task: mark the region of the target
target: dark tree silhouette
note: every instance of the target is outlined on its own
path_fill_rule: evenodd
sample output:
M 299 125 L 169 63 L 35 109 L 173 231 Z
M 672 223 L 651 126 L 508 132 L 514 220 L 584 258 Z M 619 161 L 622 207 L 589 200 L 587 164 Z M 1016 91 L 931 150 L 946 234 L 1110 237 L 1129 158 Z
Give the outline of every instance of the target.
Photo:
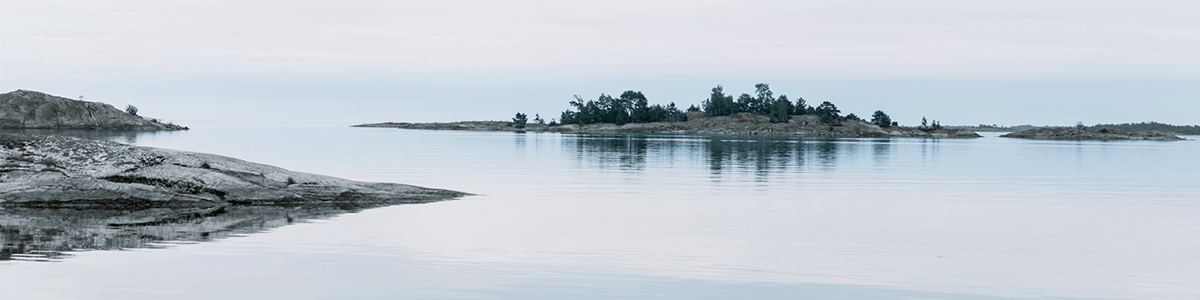
M 527 115 L 522 113 L 518 112 L 512 120 L 512 124 L 517 128 L 524 128 L 527 123 Z
M 748 94 L 744 93 L 738 97 L 737 102 L 736 111 L 733 113 L 736 114 L 742 112 L 749 112 L 758 106 L 757 100 L 752 96 Z
M 621 94 L 620 98 L 625 103 L 631 103 L 630 116 L 631 121 L 635 123 L 643 123 L 650 122 L 651 118 L 650 113 L 650 109 L 647 98 L 640 92 L 630 90 Z
M 568 110 L 561 113 L 560 118 L 562 124 L 578 124 L 582 125 L 598 123 L 610 123 L 621 125 L 631 122 L 639 123 L 658 122 L 674 122 L 686 120 L 686 114 L 677 108 L 674 103 L 664 106 L 659 104 L 649 105 L 645 95 L 641 92 L 629 90 L 621 94 L 620 98 L 614 98 L 606 94 L 601 94 L 597 100 L 583 100 L 580 96 L 575 96 L 576 100 L 569 103 L 578 110 L 574 111 Z
M 712 89 L 712 92 L 709 99 L 702 104 L 704 112 L 708 116 L 727 116 L 735 114 L 739 111 L 738 106 L 733 100 L 732 96 L 727 95 L 723 93 L 723 87 L 719 85 Z
M 512 120 L 513 126 L 516 128 L 524 128 L 527 122 L 527 115 L 522 113 L 518 112 Z
M 893 123 L 891 120 L 889 115 L 880 110 L 874 111 L 874 113 L 870 122 L 883 128 L 887 128 L 891 127 Z
M 803 115 L 810 114 L 813 108 L 807 105 L 806 100 L 801 97 L 797 97 L 796 103 L 793 107 L 793 111 L 789 114 L 796 115 Z
M 756 95 L 753 99 L 747 106 L 745 112 L 749 112 L 757 114 L 769 115 L 771 108 L 774 104 L 775 100 L 773 96 L 773 92 L 771 92 L 768 84 L 764 83 L 759 83 L 755 85 L 756 91 Z
M 836 120 L 841 118 L 839 114 L 840 110 L 837 109 L 835 105 L 828 101 L 824 101 L 823 103 L 818 106 L 815 110 L 815 114 L 819 116 L 823 122 L 832 124 Z
M 782 95 L 777 99 L 775 99 L 770 107 L 770 110 L 768 115 L 772 123 L 787 122 L 790 114 L 794 109 L 792 104 L 786 95 Z

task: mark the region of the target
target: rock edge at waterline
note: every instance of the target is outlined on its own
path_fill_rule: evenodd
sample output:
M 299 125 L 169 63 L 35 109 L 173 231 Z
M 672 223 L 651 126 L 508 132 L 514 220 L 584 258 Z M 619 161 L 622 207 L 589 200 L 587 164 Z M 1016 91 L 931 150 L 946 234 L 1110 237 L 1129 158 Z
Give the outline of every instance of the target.
M 1037 128 L 1001 135 L 1001 137 L 1035 139 L 1087 140 L 1150 140 L 1169 141 L 1184 140 L 1184 139 L 1174 135 L 1155 132 L 1126 132 L 1108 128 L 1088 129 L 1065 127 L 1058 128 Z
M 18 134 L 0 134 L 0 207 L 51 208 L 139 209 L 156 208 L 212 208 L 233 205 L 269 205 L 315 203 L 421 203 L 452 199 L 469 193 L 391 183 L 367 183 L 320 175 L 290 171 L 277 167 L 217 155 L 128 145 L 118 143 L 61 136 L 45 136 Z
M 786 122 L 771 123 L 768 116 L 746 113 L 741 113 L 731 116 L 706 117 L 702 112 L 692 112 L 687 115 L 687 122 L 630 123 L 621 125 L 609 124 L 568 125 L 554 126 L 527 124 L 525 128 L 516 128 L 508 122 L 496 121 L 470 121 L 446 123 L 396 123 L 392 122 L 355 125 L 353 127 L 395 128 L 410 129 L 437 130 L 519 131 L 537 131 L 567 133 L 608 133 L 631 132 L 666 133 L 701 133 L 779 135 L 843 136 L 850 137 L 886 137 L 976 138 L 981 136 L 969 129 L 941 129 L 926 131 L 908 127 L 895 127 L 885 128 L 866 122 L 854 120 L 843 120 L 835 124 L 824 123 L 815 115 L 794 116 Z
M 97 129 L 120 130 L 188 130 L 188 127 L 161 122 L 157 119 L 134 116 L 105 103 L 84 101 L 55 96 L 35 91 L 17 90 L 9 93 L 0 94 L 0 128 L 7 129 Z

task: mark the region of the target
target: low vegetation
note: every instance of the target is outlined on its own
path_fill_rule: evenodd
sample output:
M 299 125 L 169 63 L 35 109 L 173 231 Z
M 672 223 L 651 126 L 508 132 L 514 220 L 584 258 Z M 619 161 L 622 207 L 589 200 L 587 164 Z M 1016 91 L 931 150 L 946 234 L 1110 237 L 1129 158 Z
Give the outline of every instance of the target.
M 792 116 L 805 115 L 816 115 L 825 123 L 837 124 L 844 120 L 853 120 L 866 121 L 852 113 L 843 116 L 837 106 L 831 102 L 824 101 L 815 107 L 809 105 L 803 97 L 796 97 L 795 102 L 785 95 L 775 96 L 767 83 L 755 84 L 755 95 L 742 94 L 735 99 L 732 95 L 724 93 L 722 85 L 712 88 L 709 98 L 702 101 L 700 106 L 692 105 L 683 111 L 673 103 L 667 105 L 655 104 L 651 106 L 643 92 L 630 90 L 624 92 L 617 98 L 603 93 L 596 100 L 585 100 L 578 95 L 569 103 L 573 108 L 562 112 L 559 119 L 550 121 L 549 125 L 612 123 L 618 125 L 629 123 L 674 122 L 686 121 L 687 112 L 703 112 L 707 116 L 728 116 L 740 113 L 749 113 L 768 116 L 772 123 L 787 122 Z M 900 126 L 881 110 L 877 110 L 868 122 L 884 128 Z M 524 113 L 518 113 L 518 118 L 514 118 L 512 125 L 524 127 Z M 921 129 L 928 130 L 941 129 L 941 125 L 935 120 L 931 127 L 923 123 Z M 534 123 L 542 124 L 539 116 Z
M 602 93 L 596 100 L 585 100 L 575 95 L 576 101 L 569 102 L 575 109 L 562 112 L 559 119 L 562 124 L 578 124 L 582 125 L 598 123 L 613 123 L 619 125 L 627 123 L 675 122 L 686 121 L 686 113 L 677 108 L 674 103 L 664 106 L 659 104 L 649 105 L 646 97 L 639 91 L 628 90 L 616 98 Z
M 1142 133 L 1157 132 L 1170 134 L 1187 135 L 1200 135 L 1200 125 L 1174 125 L 1155 122 L 1126 123 L 1118 124 L 1097 124 L 1090 126 L 1086 126 L 1081 122 L 1077 122 L 1074 127 L 1080 129 L 1096 130 L 1105 129 L 1114 129 L 1127 132 L 1137 132 Z M 951 128 L 960 128 L 971 129 L 979 131 L 1007 131 L 1014 132 L 1042 128 L 1061 128 L 1066 126 L 1039 126 L 1031 125 L 1001 126 L 994 124 L 980 124 L 975 126 L 947 126 Z
M 1139 123 L 1107 124 L 1096 124 L 1087 128 L 1106 128 L 1132 132 L 1158 132 L 1185 135 L 1200 135 L 1200 125 L 1173 125 L 1154 122 L 1143 122 Z

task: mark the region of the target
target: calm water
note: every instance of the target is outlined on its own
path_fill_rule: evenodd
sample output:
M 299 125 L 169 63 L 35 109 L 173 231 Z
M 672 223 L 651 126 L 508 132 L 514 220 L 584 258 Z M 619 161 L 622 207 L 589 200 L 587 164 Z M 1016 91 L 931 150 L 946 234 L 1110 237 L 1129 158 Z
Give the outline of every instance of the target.
M 998 138 L 996 133 L 969 140 L 890 138 L 845 139 L 711 135 L 628 134 L 569 135 L 536 133 L 423 131 L 295 124 L 190 124 L 193 131 L 149 134 L 101 133 L 91 137 L 149 146 L 214 153 L 301 171 L 365 181 L 399 182 L 479 194 L 457 200 L 425 204 L 312 211 L 296 222 L 275 218 L 210 220 L 203 226 L 161 226 L 145 230 L 86 225 L 53 225 L 6 216 L 9 243 L 23 234 L 43 239 L 90 237 L 80 249 L 108 249 L 19 255 L 0 262 L 0 299 L 396 299 L 736 299 L 1200 299 L 1200 144 L 1193 137 L 1181 142 L 1118 141 L 1041 141 Z

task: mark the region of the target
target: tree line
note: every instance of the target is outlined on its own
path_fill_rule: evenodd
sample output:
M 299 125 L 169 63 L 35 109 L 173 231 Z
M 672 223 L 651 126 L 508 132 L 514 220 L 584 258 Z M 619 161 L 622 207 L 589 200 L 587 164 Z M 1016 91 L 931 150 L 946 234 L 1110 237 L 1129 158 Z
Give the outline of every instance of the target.
M 792 116 L 807 115 L 817 115 L 824 123 L 835 124 L 844 120 L 855 120 L 867 122 L 886 128 L 900 125 L 881 110 L 875 111 L 870 120 L 864 120 L 852 113 L 843 116 L 835 104 L 826 100 L 814 107 L 809 105 L 804 98 L 798 96 L 794 102 L 785 95 L 775 96 L 767 83 L 755 84 L 755 95 L 743 93 L 735 99 L 732 95 L 725 94 L 722 85 L 712 88 L 710 97 L 702 102 L 700 107 L 692 105 L 684 111 L 678 108 L 673 102 L 667 105 L 649 105 L 646 96 L 639 91 L 625 91 L 617 98 L 603 93 L 596 100 L 585 100 L 576 94 L 575 101 L 568 102 L 573 108 L 562 112 L 558 121 L 551 121 L 549 125 L 612 123 L 618 125 L 629 123 L 672 122 L 686 121 L 687 112 L 703 112 L 707 116 L 728 116 L 740 113 L 751 113 L 769 116 L 771 122 L 787 122 Z M 519 113 L 513 120 L 514 125 L 522 129 L 527 122 L 527 115 Z M 923 118 L 922 129 L 929 130 L 942 127 L 935 121 L 935 126 L 927 126 Z M 545 123 L 538 117 L 536 123 Z
M 675 106 L 673 102 L 665 106 L 660 104 L 650 105 L 644 94 L 639 91 L 624 91 L 620 96 L 615 98 L 602 93 L 596 100 L 585 100 L 576 95 L 576 100 L 568 103 L 576 109 L 563 111 L 560 115 L 559 122 L 563 124 L 578 124 L 582 125 L 600 123 L 613 123 L 617 125 L 622 125 L 628 123 L 675 122 L 686 121 L 686 113 Z M 695 111 L 699 109 L 693 106 L 687 111 Z

